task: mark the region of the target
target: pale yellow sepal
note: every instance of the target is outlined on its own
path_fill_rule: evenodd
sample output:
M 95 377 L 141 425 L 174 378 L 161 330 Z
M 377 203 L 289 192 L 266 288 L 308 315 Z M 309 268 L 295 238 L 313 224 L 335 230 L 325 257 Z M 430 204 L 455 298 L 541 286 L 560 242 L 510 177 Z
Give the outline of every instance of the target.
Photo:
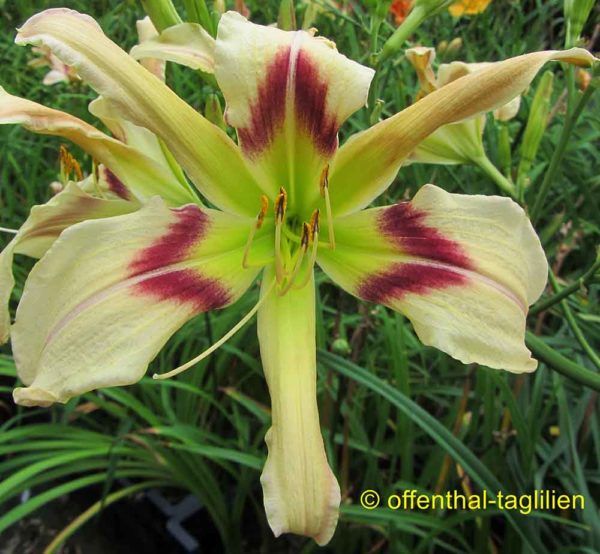
M 127 186 L 134 196 L 141 200 L 159 194 L 171 205 L 177 206 L 194 201 L 194 196 L 190 191 L 175 179 L 172 172 L 161 166 L 145 153 L 103 133 L 80 119 L 65 113 L 10 94 L 0 87 L 0 124 L 20 124 L 32 132 L 63 137 L 72 141 L 90 154 L 96 161 L 105 165 Z M 152 179 L 147 178 L 152 174 Z
M 258 269 L 241 270 L 241 261 L 248 223 L 212 210 L 203 211 L 191 205 L 177 211 L 168 209 L 159 197 L 155 197 L 136 213 L 79 223 L 66 229 L 31 271 L 25 285 L 12 330 L 12 345 L 18 376 L 27 387 L 15 390 L 15 401 L 28 405 L 49 401 L 65 402 L 73 397 L 98 388 L 131 384 L 143 377 L 149 363 L 178 328 L 197 313 L 229 304 L 244 293 L 256 277 Z
M 214 61 L 215 39 L 208 34 L 198 23 L 182 23 L 166 29 L 156 37 L 149 38 L 133 48 L 129 53 L 134 59 L 141 60 L 151 58 L 174 62 L 195 69 L 210 73 L 214 73 Z
M 524 90 L 547 61 L 556 60 L 581 65 L 589 65 L 596 59 L 588 52 L 578 47 L 564 51 L 550 51 L 531 53 L 495 63 L 489 67 L 452 82 L 429 94 L 405 110 L 350 138 L 339 150 L 332 165 L 329 182 L 332 208 L 337 215 L 347 214 L 366 206 L 390 185 L 404 160 L 425 138 L 441 126 L 463 120 L 495 109 L 505 104 Z
M 423 343 L 438 348 L 464 363 L 477 363 L 517 373 L 534 371 L 537 364 L 524 344 L 527 308 L 539 298 L 546 284 L 548 267 L 539 239 L 522 208 L 510 199 L 496 196 L 450 194 L 432 185 L 424 185 L 410 203 L 412 218 L 407 227 L 398 222 L 399 236 L 387 235 L 380 223 L 394 207 L 374 208 L 339 218 L 335 222 L 337 249 L 319 251 L 318 264 L 340 286 L 358 297 L 375 293 L 378 301 L 406 315 Z M 444 285 L 444 274 L 433 280 L 432 287 L 408 287 L 401 266 L 418 263 L 420 282 L 427 282 L 427 272 L 451 271 L 457 278 Z M 467 268 L 444 261 L 444 248 L 457 249 L 469 260 Z M 402 248 L 402 239 L 415 246 L 423 239 L 430 240 L 431 249 L 424 243 L 419 248 L 424 254 L 419 255 Z M 440 245 L 441 251 L 437 252 L 431 234 L 420 230 L 420 225 L 433 230 L 437 238 L 452 242 Z M 393 275 L 380 282 L 379 288 L 373 290 L 370 280 L 384 274 Z
M 63 230 L 69 226 L 87 219 L 94 219 L 114 216 L 132 212 L 139 208 L 139 203 L 116 199 L 96 198 L 83 191 L 78 184 L 70 182 L 64 189 L 45 204 L 32 207 L 30 214 L 13 239 L 0 254 L 0 345 L 8 340 L 10 333 L 10 319 L 8 305 L 14 282 L 12 267 L 14 254 L 22 254 L 36 258 L 40 258 L 47 251 Z
M 313 277 L 302 290 L 291 289 L 284 297 L 272 292 L 258 311 L 258 332 L 262 362 L 271 397 L 272 411 L 272 425 L 265 438 L 268 448 L 268 457 L 261 477 L 266 515 L 270 526 L 276 536 L 286 533 L 294 533 L 311 537 L 320 545 L 328 544 L 336 528 L 340 498 L 339 486 L 328 464 L 320 428 L 316 392 L 315 296 L 314 281 Z M 274 269 L 265 270 L 262 293 L 266 291 L 274 278 Z

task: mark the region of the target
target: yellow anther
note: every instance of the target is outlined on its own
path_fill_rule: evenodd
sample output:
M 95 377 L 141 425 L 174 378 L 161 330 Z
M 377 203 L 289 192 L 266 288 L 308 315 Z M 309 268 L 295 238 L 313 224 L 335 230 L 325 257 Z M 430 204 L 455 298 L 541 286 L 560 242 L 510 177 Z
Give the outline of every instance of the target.
M 286 190 L 281 186 L 278 195 L 275 201 L 275 215 L 277 221 L 282 221 L 286 211 L 287 205 L 287 194 Z
M 320 213 L 318 209 L 315 209 L 311 217 L 310 222 L 311 236 L 311 240 L 315 241 L 315 235 L 318 235 L 319 231 L 320 219 Z
M 328 187 L 329 164 L 327 164 L 323 169 L 320 176 L 320 192 L 321 196 L 325 196 L 325 192 Z
M 59 151 L 59 157 L 61 169 L 61 176 L 64 181 L 68 181 L 73 171 L 78 182 L 84 179 L 80 165 L 69 151 L 65 145 L 61 145 Z
M 266 195 L 262 195 L 261 200 L 261 207 L 257 215 L 256 222 L 251 230 L 247 240 L 243 255 L 242 262 L 242 266 L 245 270 L 253 265 L 248 263 L 249 254 L 257 231 L 261 228 L 264 222 L 268 208 L 269 201 Z
M 310 259 L 307 266 L 306 273 L 300 284 L 294 285 L 294 289 L 301 289 L 305 287 L 310 280 L 316 260 L 318 249 L 319 221 L 319 211 L 315 210 L 312 214 L 310 224 L 307 225 L 311 233 L 312 247 Z
M 313 235 L 310 224 L 306 223 L 303 223 L 303 227 L 301 239 L 301 248 L 305 250 L 307 249 L 310 241 Z
M 268 208 L 269 201 L 267 196 L 262 194 L 261 199 L 261 208 L 258 214 L 257 218 L 256 229 L 260 229 L 264 221 Z

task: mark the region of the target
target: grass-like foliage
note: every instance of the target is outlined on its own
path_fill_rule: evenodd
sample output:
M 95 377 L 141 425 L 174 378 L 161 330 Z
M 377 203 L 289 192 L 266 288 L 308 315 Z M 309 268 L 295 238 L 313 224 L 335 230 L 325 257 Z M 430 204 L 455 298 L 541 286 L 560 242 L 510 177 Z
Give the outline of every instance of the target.
M 600 235 L 600 126 L 598 95 L 580 92 L 576 71 L 556 64 L 551 99 L 551 117 L 523 186 L 521 201 L 531 214 L 549 260 L 552 275 L 546 293 L 530 312 L 527 344 L 541 364 L 533 375 L 516 376 L 483 367 L 466 366 L 419 342 L 409 322 L 398 313 L 355 300 L 317 274 L 317 342 L 319 349 L 318 393 L 322 428 L 329 460 L 339 480 L 343 496 L 339 527 L 326 552 L 462 553 L 591 553 L 600 551 L 600 384 L 600 274 L 597 249 Z M 312 541 L 288 536 L 275 541 L 264 517 L 259 476 L 266 452 L 263 440 L 270 423 L 269 398 L 260 363 L 254 323 L 249 324 L 214 355 L 171 382 L 146 379 L 133 386 L 90 393 L 50 410 L 16 408 L 10 398 L 16 375 L 8 346 L 0 358 L 0 548 L 15 526 L 44 505 L 83 488 L 90 508 L 77 519 L 64 519 L 64 532 L 35 551 L 56 552 L 81 526 L 103 525 L 98 512 L 145 489 L 158 488 L 176 496 L 191 492 L 202 503 L 202 527 L 193 530 L 207 552 L 274 552 L 319 550 Z M 440 60 L 494 61 L 536 50 L 564 48 L 566 34 L 561 0 L 495 0 L 485 12 L 472 18 L 452 18 L 445 9 L 427 20 L 410 38 L 410 43 L 431 46 L 461 38 L 461 46 L 439 55 Z M 95 93 L 82 84 L 42 86 L 43 71 L 27 67 L 32 52 L 12 44 L 16 27 L 37 10 L 62 5 L 92 14 L 111 38 L 126 49 L 135 43 L 134 23 L 145 14 L 139 3 L 110 1 L 0 0 L 0 82 L 9 92 L 66 111 L 94 123 L 86 108 Z M 35 135 L 15 126 L 1 126 L 0 131 L 0 227 L 18 228 L 33 205 L 47 201 L 58 170 L 59 139 Z M 377 490 L 383 499 L 408 488 L 431 494 L 456 490 L 465 495 L 496 492 L 528 494 L 539 488 L 584 496 L 585 510 L 534 511 L 528 515 L 495 509 L 468 511 L 363 509 L 357 500 L 365 489 Z M 315 26 L 347 56 L 368 66 L 395 28 L 392 17 L 378 18 L 383 2 L 321 1 Z M 257 301 L 256 287 L 232 307 L 195 318 L 178 331 L 149 369 L 162 374 L 193 357 L 228 331 Z M 414 165 L 405 167 L 378 203 L 387 204 L 412 196 L 424 183 L 434 183 L 449 191 L 471 194 L 502 194 L 494 181 L 477 166 Z M 401 50 L 381 65 L 372 96 L 380 115 L 364 107 L 342 128 L 340 141 L 371 124 L 374 117 L 388 117 L 411 103 L 419 84 Z M 483 142 L 493 164 L 510 175 L 519 166 L 522 142 L 539 77 L 524 94 L 519 116 L 505 124 L 488 119 Z M 215 90 L 193 70 L 169 65 L 167 83 L 199 111 Z M 246 1 L 254 22 L 269 23 L 278 20 L 279 1 Z M 33 260 L 17 256 L 13 310 Z M 590 40 L 600 11 L 596 6 L 582 34 Z M 296 15 L 300 23 L 309 3 L 297 2 Z M 82 152 L 72 149 L 84 168 L 92 167 Z M 183 15 L 194 2 L 174 2 Z M 0 232 L 0 247 L 11 238 Z

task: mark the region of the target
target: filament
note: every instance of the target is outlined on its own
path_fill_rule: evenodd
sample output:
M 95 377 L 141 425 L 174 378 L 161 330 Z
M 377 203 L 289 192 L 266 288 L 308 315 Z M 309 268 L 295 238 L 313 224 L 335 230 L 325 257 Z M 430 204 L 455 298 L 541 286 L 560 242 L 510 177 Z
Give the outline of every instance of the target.
M 268 207 L 268 199 L 266 195 L 262 195 L 261 200 L 261 208 L 257 216 L 256 222 L 251 230 L 246 243 L 243 255 L 242 262 L 242 267 L 246 269 L 252 266 L 249 264 L 248 260 L 250 252 L 256 233 L 262 226 Z
M 295 289 L 302 289 L 307 285 L 311 277 L 316 260 L 318 249 L 319 221 L 319 210 L 315 210 L 311 218 L 311 221 L 309 225 L 311 232 L 312 247 L 311 254 L 306 273 L 300 284 L 294 286 Z
M 164 380 L 172 377 L 181 373 L 200 362 L 211 354 L 231 338 L 254 316 L 271 292 L 276 282 L 274 279 L 264 294 L 259 299 L 253 308 L 229 331 L 220 339 L 215 343 L 196 357 L 182 365 L 166 373 L 153 375 L 153 379 Z
M 326 213 L 327 219 L 330 248 L 335 249 L 335 240 L 333 222 L 330 199 L 329 192 L 329 180 L 328 182 L 329 165 L 326 165 L 321 174 L 320 181 L 320 190 L 321 194 L 324 198 L 325 202 Z
M 0 232 L 3 232 L 13 234 L 17 234 L 18 232 L 18 230 L 9 228 L 1 227 L 0 228 Z
M 274 208 L 275 210 L 275 262 L 276 278 L 278 283 L 282 282 L 285 276 L 281 250 L 281 231 L 287 205 L 287 193 L 282 186 L 276 199 Z
M 295 262 L 294 267 L 288 279 L 288 282 L 282 290 L 278 292 L 279 296 L 285 295 L 291 288 L 300 270 L 305 254 L 307 250 L 311 235 L 311 226 L 307 223 L 303 223 L 303 231 L 300 248 L 299 247 L 298 255 Z

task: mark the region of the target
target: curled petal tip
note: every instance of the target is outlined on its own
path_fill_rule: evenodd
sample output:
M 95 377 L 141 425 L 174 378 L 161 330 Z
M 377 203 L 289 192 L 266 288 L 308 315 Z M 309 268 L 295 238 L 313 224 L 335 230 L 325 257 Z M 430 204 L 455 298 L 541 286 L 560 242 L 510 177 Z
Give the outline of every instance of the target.
M 13 398 L 15 403 L 27 407 L 48 407 L 57 402 L 65 402 L 69 399 L 61 399 L 52 393 L 43 389 L 31 386 L 32 387 L 21 388 L 23 387 L 16 388 L 13 392 Z

